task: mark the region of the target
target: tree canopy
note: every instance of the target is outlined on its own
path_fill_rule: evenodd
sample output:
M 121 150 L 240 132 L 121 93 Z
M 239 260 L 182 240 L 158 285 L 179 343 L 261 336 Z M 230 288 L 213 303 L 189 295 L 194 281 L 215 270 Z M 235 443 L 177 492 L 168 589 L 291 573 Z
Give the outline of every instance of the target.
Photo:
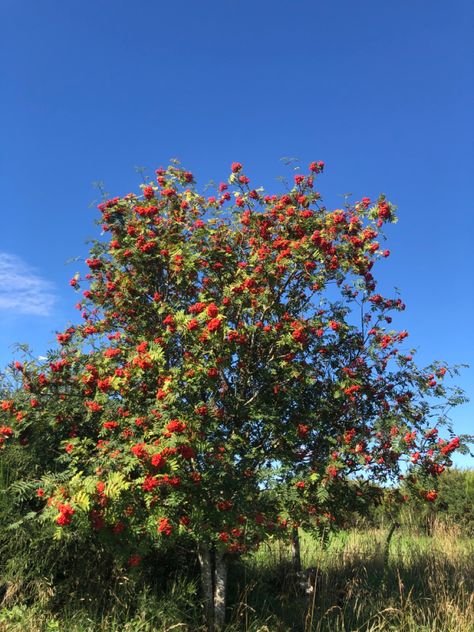
M 444 410 L 463 400 L 460 392 L 444 386 L 445 373 L 452 371 L 441 361 L 420 369 L 406 345 L 408 333 L 392 328 L 393 313 L 406 308 L 400 297 L 385 297 L 378 293 L 372 269 L 376 261 L 391 254 L 381 244 L 383 225 L 396 221 L 395 207 L 383 196 L 372 202 L 368 197 L 335 210 L 326 209 L 315 184 L 325 164 L 313 161 L 306 174 L 297 173 L 285 192 L 270 195 L 252 186 L 240 163 L 233 163 L 228 181 L 217 186 L 213 196 L 197 192 L 192 174 L 174 163 L 141 186 L 141 192 L 105 200 L 99 206 L 103 236 L 92 245 L 84 279 L 78 273 L 70 282 L 80 295 L 81 322 L 57 334 L 59 346 L 44 362 L 28 359 L 13 364 L 18 386 L 1 403 L 0 447 L 7 448 L 17 440 L 24 450 L 32 450 L 43 467 L 24 482 L 37 497 L 34 509 L 61 534 L 73 528 L 100 530 L 136 566 L 147 546 L 170 546 L 176 536 L 187 534 L 200 550 L 243 553 L 269 536 L 282 536 L 295 524 L 317 529 L 338 522 L 346 511 L 372 500 L 375 481 L 384 483 L 405 478 L 425 501 L 436 500 L 436 480 L 463 441 L 451 434 L 441 439 L 440 430 L 448 421 Z

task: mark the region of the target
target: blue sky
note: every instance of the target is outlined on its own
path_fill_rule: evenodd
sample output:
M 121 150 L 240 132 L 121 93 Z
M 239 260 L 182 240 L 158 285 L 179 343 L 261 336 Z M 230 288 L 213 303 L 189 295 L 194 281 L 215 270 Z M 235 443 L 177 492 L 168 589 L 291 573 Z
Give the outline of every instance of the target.
M 67 283 L 79 266 L 66 260 L 87 255 L 86 239 L 98 236 L 93 205 L 98 194 L 92 183 L 102 180 L 110 194 L 120 195 L 136 189 L 141 180 L 134 168 L 145 166 L 149 174 L 175 156 L 203 183 L 226 178 L 231 161 L 242 161 L 255 185 L 277 188 L 276 176 L 289 174 L 280 158 L 294 155 L 305 165 L 312 160 L 325 160 L 327 167 L 318 187 L 329 206 L 340 207 L 343 194 L 351 192 L 355 199 L 384 192 L 399 208 L 399 224 L 390 228 L 387 246 L 393 254 L 376 269 L 382 291 L 398 286 L 408 307 L 394 325 L 410 330 L 410 345 L 417 347 L 420 364 L 435 359 L 474 365 L 473 211 L 470 176 L 474 168 L 472 103 L 474 94 L 472 32 L 474 9 L 470 1 L 413 0 L 409 2 L 285 0 L 246 0 L 167 3 L 154 0 L 108 0 L 75 2 L 3 0 L 0 12 L 3 26 L 0 44 L 2 141 L 1 145 L 0 318 L 0 367 L 12 359 L 11 344 L 28 341 L 40 355 L 54 342 L 54 331 L 77 319 L 76 296 Z M 473 402 L 453 412 L 456 432 L 474 432 Z M 465 368 L 457 383 L 474 396 L 474 372 Z M 458 457 L 457 464 L 472 465 L 472 458 Z

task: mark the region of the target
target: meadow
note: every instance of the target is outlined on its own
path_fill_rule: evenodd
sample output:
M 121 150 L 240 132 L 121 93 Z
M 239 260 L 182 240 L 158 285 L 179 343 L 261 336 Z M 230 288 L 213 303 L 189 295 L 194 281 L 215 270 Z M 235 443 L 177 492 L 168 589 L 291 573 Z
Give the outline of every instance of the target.
M 474 542 L 457 527 L 440 521 L 435 524 L 430 536 L 406 527 L 396 530 L 387 548 L 388 529 L 363 526 L 334 534 L 322 541 L 305 533 L 301 533 L 301 552 L 303 568 L 312 567 L 312 585 L 306 591 L 301 579 L 293 574 L 290 548 L 279 541 L 263 546 L 256 552 L 234 562 L 231 569 L 227 632 L 473 632 L 474 625 Z M 118 573 L 107 575 L 107 563 L 95 565 L 84 559 L 84 575 L 76 586 L 69 580 L 79 572 L 80 558 L 61 588 L 37 577 L 34 586 L 9 585 L 0 608 L 0 632 L 113 632 L 199 632 L 202 615 L 199 599 L 198 569 L 189 553 L 183 549 L 182 555 L 170 562 L 164 558 L 149 562 L 148 576 Z

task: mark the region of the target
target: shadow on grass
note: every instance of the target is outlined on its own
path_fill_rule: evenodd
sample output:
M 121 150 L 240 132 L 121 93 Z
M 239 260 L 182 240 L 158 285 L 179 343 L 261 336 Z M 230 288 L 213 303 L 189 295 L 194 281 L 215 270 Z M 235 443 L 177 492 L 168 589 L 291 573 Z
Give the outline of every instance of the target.
M 269 566 L 235 563 L 231 575 L 233 610 L 231 619 L 235 630 L 264 630 L 260 627 L 264 622 L 270 632 L 323 632 L 385 630 L 442 631 L 471 630 L 474 623 L 473 599 L 474 583 L 474 561 L 472 555 L 444 555 L 438 550 L 431 551 L 415 546 L 405 555 L 393 555 L 385 565 L 384 556 L 379 552 L 371 557 L 361 556 L 356 554 L 335 556 L 323 567 L 315 567 L 306 585 L 294 573 L 290 563 L 285 561 Z

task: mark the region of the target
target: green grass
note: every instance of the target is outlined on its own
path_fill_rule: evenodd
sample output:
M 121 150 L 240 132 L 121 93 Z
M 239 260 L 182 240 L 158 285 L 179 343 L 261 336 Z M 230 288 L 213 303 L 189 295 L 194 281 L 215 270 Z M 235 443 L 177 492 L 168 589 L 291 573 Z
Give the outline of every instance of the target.
M 331 536 L 325 544 L 306 534 L 301 537 L 303 566 L 317 568 L 316 590 L 309 598 L 297 591 L 292 573 L 289 548 L 281 543 L 266 544 L 253 554 L 233 564 L 230 573 L 228 625 L 227 632 L 411 632 L 474 632 L 474 542 L 455 529 L 438 528 L 431 538 L 400 531 L 393 536 L 385 565 L 385 543 L 387 532 L 378 529 L 344 532 Z M 48 631 L 75 632 L 155 632 L 159 631 L 196 632 L 202 629 L 196 568 L 182 575 L 175 570 L 153 590 L 150 583 L 138 582 L 131 577 L 119 576 L 107 590 L 107 599 L 99 599 L 76 591 L 59 601 L 54 597 L 55 587 L 31 604 L 22 601 L 21 591 L 7 600 L 0 609 L 0 632 L 44 632 Z

